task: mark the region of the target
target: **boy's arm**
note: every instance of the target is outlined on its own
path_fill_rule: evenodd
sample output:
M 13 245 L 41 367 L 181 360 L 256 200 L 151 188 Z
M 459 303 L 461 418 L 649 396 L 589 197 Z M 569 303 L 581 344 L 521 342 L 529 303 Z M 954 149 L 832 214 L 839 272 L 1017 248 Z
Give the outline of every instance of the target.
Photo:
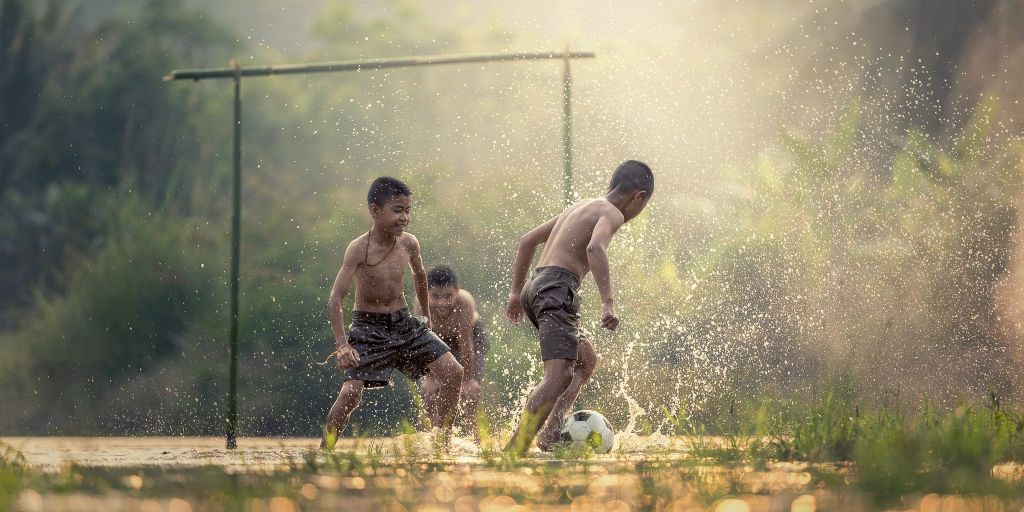
M 417 303 L 421 313 L 427 318 L 427 325 L 431 328 L 431 323 L 428 299 L 428 289 L 426 272 L 421 255 L 420 246 L 415 236 L 408 234 L 411 240 L 407 243 L 410 257 L 409 264 L 413 274 L 414 286 L 417 299 Z
M 607 249 L 612 237 L 623 222 L 621 215 L 616 216 L 609 212 L 601 216 L 596 223 L 589 243 L 586 250 L 588 262 L 598 288 L 602 303 L 602 327 L 611 330 L 615 330 L 618 324 L 618 319 L 614 311 Z
M 344 317 L 342 309 L 342 304 L 354 277 L 359 261 L 358 252 L 354 248 L 358 243 L 354 241 L 347 247 L 343 260 L 342 266 L 333 285 L 329 301 L 329 317 L 332 329 L 335 337 L 337 362 L 339 367 L 344 369 L 357 366 L 359 362 L 359 355 L 349 344 L 344 328 Z
M 473 333 L 475 305 L 471 297 L 459 297 L 459 314 L 458 323 L 459 350 L 461 353 L 461 360 L 465 361 L 464 370 L 464 383 L 474 380 L 474 372 L 477 361 L 475 361 L 475 348 L 473 344 Z
M 559 216 L 555 216 L 522 236 L 519 242 L 513 266 L 513 276 L 506 313 L 507 318 L 513 323 L 519 323 L 522 317 L 522 309 L 519 297 L 524 284 L 528 270 L 537 246 L 546 242 Z

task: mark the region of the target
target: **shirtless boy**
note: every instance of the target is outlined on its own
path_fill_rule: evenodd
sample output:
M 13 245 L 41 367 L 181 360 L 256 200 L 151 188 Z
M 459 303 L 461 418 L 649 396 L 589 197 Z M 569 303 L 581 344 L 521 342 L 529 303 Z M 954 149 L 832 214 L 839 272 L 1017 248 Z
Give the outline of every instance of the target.
M 434 330 L 449 347 L 465 371 L 460 398 L 460 410 L 458 422 L 470 434 L 477 435 L 477 411 L 480 395 L 480 383 L 484 368 L 484 358 L 489 348 L 489 341 L 476 308 L 475 298 L 467 290 L 460 288 L 457 277 L 452 268 L 443 265 L 432 268 L 427 275 L 430 316 Z M 439 383 L 429 374 L 423 378 L 421 390 L 428 410 L 432 409 L 431 402 L 437 395 Z
M 397 369 L 413 380 L 429 375 L 438 383 L 437 399 L 433 403 L 434 410 L 428 411 L 444 431 L 450 429 L 463 377 L 463 369 L 449 349 L 430 329 L 429 305 L 424 320 L 410 315 L 403 291 L 403 281 L 406 268 L 412 269 L 416 294 L 421 304 L 429 304 L 426 275 L 417 238 L 405 231 L 411 217 L 411 190 L 396 178 L 380 177 L 371 184 L 367 199 L 373 225 L 367 233 L 352 241 L 345 251 L 343 262 L 332 289 L 329 304 L 329 316 L 337 348 L 336 355 L 339 368 L 346 370 L 345 381 L 327 417 L 323 448 L 344 429 L 352 413 L 359 405 L 364 389 L 390 385 L 392 370 Z M 348 334 L 344 328 L 342 303 L 353 280 L 356 284 L 352 321 Z
M 517 429 L 505 450 L 515 455 L 524 455 L 543 424 L 537 443 L 540 450 L 547 450 L 557 441 L 562 422 L 596 367 L 597 357 L 592 345 L 579 333 L 580 282 L 588 271 L 592 271 L 602 302 L 602 328 L 615 331 L 619 322 L 613 303 L 607 249 L 609 242 L 621 225 L 636 217 L 646 206 L 655 188 L 652 170 L 642 162 L 630 160 L 621 164 L 613 173 L 607 196 L 582 201 L 569 207 L 560 214 L 533 229 L 520 239 L 513 267 L 513 276 L 506 314 L 511 323 L 519 323 L 524 314 L 538 330 L 544 369 L 543 379 L 529 396 Z M 524 286 L 527 271 L 539 244 L 545 245 L 532 280 Z

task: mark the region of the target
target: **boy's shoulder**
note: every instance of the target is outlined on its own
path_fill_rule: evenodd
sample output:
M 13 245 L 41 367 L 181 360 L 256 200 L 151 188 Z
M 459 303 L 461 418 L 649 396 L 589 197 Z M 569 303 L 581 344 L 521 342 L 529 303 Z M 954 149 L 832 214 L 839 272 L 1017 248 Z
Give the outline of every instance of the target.
M 369 237 L 369 232 L 365 232 L 348 243 L 348 249 L 357 248 L 363 248 L 368 243 Z M 412 233 L 404 232 L 398 236 L 396 243 L 404 245 L 409 244 L 418 244 L 418 240 Z
M 621 211 L 605 197 L 592 198 L 592 203 L 595 207 L 600 209 L 604 211 L 613 212 L 621 216 Z
M 366 246 L 368 239 L 368 233 L 364 233 L 349 242 L 346 248 L 346 254 L 350 253 L 357 249 L 362 250 Z
M 368 242 L 368 237 L 369 233 L 365 232 L 359 236 L 349 242 L 347 246 L 347 251 L 351 251 L 355 249 L 363 249 Z
M 595 202 L 604 214 L 608 216 L 612 220 L 618 224 L 624 223 L 625 219 L 623 212 L 608 200 L 605 198 L 600 198 L 595 200 Z
M 459 288 L 459 301 L 467 307 L 475 309 L 476 304 L 475 299 L 471 293 L 467 290 Z
M 419 245 L 418 239 L 411 233 L 407 232 L 403 232 L 398 238 L 398 242 L 407 248 L 412 249 L 418 249 Z
M 587 212 L 599 214 L 603 216 L 607 215 L 620 222 L 624 221 L 624 217 L 621 211 L 605 198 L 601 197 L 586 199 L 570 207 L 562 213 L 564 214 L 576 211 Z

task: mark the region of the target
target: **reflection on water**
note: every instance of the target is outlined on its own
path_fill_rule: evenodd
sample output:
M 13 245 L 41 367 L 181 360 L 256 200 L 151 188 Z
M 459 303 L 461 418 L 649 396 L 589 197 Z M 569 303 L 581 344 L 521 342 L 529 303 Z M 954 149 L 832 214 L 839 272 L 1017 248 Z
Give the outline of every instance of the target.
M 551 510 L 638 510 L 742 512 L 764 510 L 868 510 L 877 507 L 849 486 L 852 470 L 844 465 L 773 462 L 709 464 L 692 455 L 697 443 L 726 443 L 726 439 L 623 435 L 615 453 L 601 456 L 560 457 L 538 452 L 514 462 L 464 439 L 453 439 L 447 452 L 428 433 L 389 438 L 345 439 L 331 456 L 315 451 L 316 439 L 241 439 L 238 451 L 223 450 L 221 438 L 4 438 L 0 441 L 24 453 L 26 463 L 46 474 L 16 494 L 14 510 L 110 510 L 169 511 L 229 510 L 260 511 L 336 510 L 475 511 Z M 929 494 L 905 497 L 897 508 L 923 511 L 1019 509 L 1022 503 L 984 497 Z M 1007 464 L 995 468 L 992 473 L 1009 480 L 1019 480 L 1024 473 L 1019 465 Z

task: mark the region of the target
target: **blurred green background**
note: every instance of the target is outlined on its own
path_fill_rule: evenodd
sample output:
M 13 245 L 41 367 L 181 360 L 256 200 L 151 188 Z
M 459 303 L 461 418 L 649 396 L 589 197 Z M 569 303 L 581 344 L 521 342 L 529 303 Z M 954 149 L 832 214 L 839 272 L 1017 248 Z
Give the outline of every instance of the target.
M 171 68 L 223 67 L 234 56 L 244 65 L 453 53 L 578 49 L 595 51 L 598 58 L 573 64 L 577 198 L 602 194 L 611 170 L 625 158 L 642 159 L 655 169 L 658 188 L 648 212 L 619 232 L 610 251 L 622 326 L 617 333 L 598 332 L 593 282 L 585 284 L 584 321 L 603 361 L 579 405 L 600 410 L 620 428 L 644 433 L 665 428 L 677 414 L 710 419 L 737 400 L 768 393 L 807 397 L 836 375 L 853 380 L 862 399 L 946 403 L 991 392 L 1020 403 L 1024 273 L 1019 204 L 1024 177 L 1023 108 L 1024 4 L 1015 0 L 814 2 L 790 0 L 623 5 L 563 0 L 507 3 L 445 0 L 357 3 L 334 0 L 205 2 L 162 0 L 140 2 L 0 0 L 0 434 L 222 434 L 226 378 L 232 91 L 230 81 L 161 82 Z M 313 365 L 332 349 L 325 304 L 346 243 L 369 228 L 364 192 L 374 176 L 396 175 L 414 188 L 413 231 L 423 244 L 426 265 L 451 264 L 479 302 L 492 339 L 484 407 L 494 428 L 506 428 L 540 369 L 534 333 L 501 317 L 517 238 L 561 209 L 561 64 L 538 62 L 246 79 L 243 83 L 243 193 L 240 414 L 242 435 L 315 435 L 340 383 L 338 371 Z M 356 434 L 389 434 L 414 417 L 410 388 L 400 380 L 396 388 L 369 394 L 352 422 Z

